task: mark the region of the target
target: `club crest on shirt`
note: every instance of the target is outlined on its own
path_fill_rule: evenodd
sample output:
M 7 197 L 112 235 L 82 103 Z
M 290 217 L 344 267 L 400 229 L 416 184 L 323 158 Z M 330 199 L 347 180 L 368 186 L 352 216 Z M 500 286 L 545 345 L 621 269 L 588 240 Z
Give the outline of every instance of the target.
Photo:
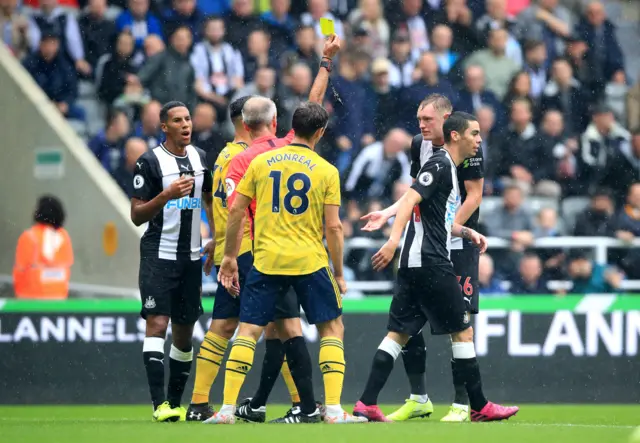
M 433 184 L 433 175 L 429 172 L 423 172 L 425 173 L 420 174 L 418 178 L 418 182 L 422 185 L 425 186 L 429 186 L 432 182 Z
M 226 194 L 228 197 L 232 195 L 235 189 L 235 184 L 233 180 L 229 178 L 228 177 L 225 181 L 226 189 Z

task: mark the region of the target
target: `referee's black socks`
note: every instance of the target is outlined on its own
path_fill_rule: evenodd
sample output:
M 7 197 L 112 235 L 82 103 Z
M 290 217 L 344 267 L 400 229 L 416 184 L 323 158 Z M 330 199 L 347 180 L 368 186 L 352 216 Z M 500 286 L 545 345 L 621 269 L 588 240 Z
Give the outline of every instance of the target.
M 284 346 L 279 339 L 273 339 L 271 340 L 266 340 L 266 351 L 262 367 L 259 386 L 256 393 L 252 398 L 250 405 L 252 409 L 257 409 L 265 405 L 279 375 L 284 359 Z
M 380 393 L 393 369 L 394 362 L 400 354 L 402 350 L 402 346 L 386 336 L 379 346 L 373 360 L 372 368 L 363 393 L 360 400 L 363 404 L 368 406 L 377 404 L 379 392 Z
M 300 397 L 301 409 L 302 413 L 307 414 L 312 414 L 316 409 L 315 398 L 312 381 L 312 364 L 304 338 L 300 336 L 289 339 L 284 344 L 285 354 L 294 382 L 298 389 L 298 393 Z
M 150 393 L 154 410 L 165 401 L 164 381 L 165 377 L 164 360 L 164 347 L 165 339 L 158 337 L 145 337 L 143 344 L 143 359 L 146 371 L 149 388 Z
M 452 363 L 452 369 L 454 385 L 465 385 L 468 396 L 471 409 L 475 411 L 480 411 L 488 402 L 483 392 L 479 365 L 477 361 L 473 342 L 453 342 L 452 345 L 453 358 Z
M 426 362 L 427 352 L 423 334 L 421 332 L 412 336 L 402 350 L 402 355 L 405 368 L 409 381 L 412 395 L 422 396 L 426 396 L 427 392 L 426 387 Z
M 167 393 L 167 398 L 172 408 L 179 407 L 184 390 L 189 377 L 193 358 L 193 348 L 191 344 L 189 344 L 189 348 L 185 350 L 181 350 L 173 345 L 171 347 L 169 369 L 170 370 L 169 381 Z

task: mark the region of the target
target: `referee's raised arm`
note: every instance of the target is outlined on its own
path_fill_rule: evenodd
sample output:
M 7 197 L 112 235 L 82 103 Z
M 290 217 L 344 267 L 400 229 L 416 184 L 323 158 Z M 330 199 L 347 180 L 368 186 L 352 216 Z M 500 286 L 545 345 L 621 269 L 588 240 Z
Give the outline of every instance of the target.
M 308 100 L 322 105 L 328 84 L 329 76 L 333 66 L 332 61 L 333 57 L 339 52 L 341 44 L 340 38 L 337 35 L 333 34 L 325 40 L 320 68 L 310 91 Z

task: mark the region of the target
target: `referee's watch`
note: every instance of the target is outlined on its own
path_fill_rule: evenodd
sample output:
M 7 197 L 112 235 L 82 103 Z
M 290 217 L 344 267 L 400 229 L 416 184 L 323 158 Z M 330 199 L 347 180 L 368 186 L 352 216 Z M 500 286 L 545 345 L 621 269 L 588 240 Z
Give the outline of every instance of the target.
M 326 69 L 329 73 L 332 71 L 332 61 L 331 59 L 327 57 L 323 57 L 320 64 L 321 69 L 322 67 Z

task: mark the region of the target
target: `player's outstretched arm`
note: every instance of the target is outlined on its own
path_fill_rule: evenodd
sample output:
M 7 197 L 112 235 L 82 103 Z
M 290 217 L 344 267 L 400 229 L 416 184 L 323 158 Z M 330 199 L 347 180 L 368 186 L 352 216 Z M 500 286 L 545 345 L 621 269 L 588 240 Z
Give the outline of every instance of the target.
M 466 227 L 454 221 L 451 232 L 453 236 L 464 238 L 470 241 L 479 248 L 481 253 L 485 252 L 488 246 L 488 242 L 485 236 L 472 229 Z
M 397 203 L 398 208 L 389 239 L 383 246 L 372 258 L 372 262 L 374 270 L 379 271 L 385 268 L 391 262 L 401 240 L 402 234 L 407 224 L 410 220 L 415 206 L 419 204 L 422 200 L 422 196 L 414 189 L 410 188 Z
M 366 225 L 361 229 L 364 231 L 376 231 L 382 228 L 387 222 L 391 217 L 395 216 L 398 210 L 401 200 L 398 200 L 392 205 L 380 211 L 374 211 L 365 215 L 361 217 L 361 220 L 365 220 L 367 221 Z
M 320 68 L 310 91 L 308 100 L 315 103 L 322 104 L 324 99 L 330 74 L 328 70 Z M 341 39 L 335 34 L 333 34 L 325 40 L 323 51 L 323 59 L 327 59 L 331 62 L 332 58 L 339 52 L 341 44 Z
M 343 265 L 344 236 L 343 227 L 339 215 L 339 211 L 340 207 L 336 205 L 330 205 L 324 204 L 325 230 L 325 234 L 330 258 L 333 265 L 333 273 L 340 290 L 343 295 L 346 291 L 346 284 L 344 280 Z
M 239 251 L 243 235 L 243 229 L 245 221 L 245 213 L 251 202 L 250 198 L 240 193 L 236 193 L 235 199 L 229 213 L 227 224 L 227 230 L 225 240 L 225 246 L 224 255 L 233 259 L 237 258 Z

